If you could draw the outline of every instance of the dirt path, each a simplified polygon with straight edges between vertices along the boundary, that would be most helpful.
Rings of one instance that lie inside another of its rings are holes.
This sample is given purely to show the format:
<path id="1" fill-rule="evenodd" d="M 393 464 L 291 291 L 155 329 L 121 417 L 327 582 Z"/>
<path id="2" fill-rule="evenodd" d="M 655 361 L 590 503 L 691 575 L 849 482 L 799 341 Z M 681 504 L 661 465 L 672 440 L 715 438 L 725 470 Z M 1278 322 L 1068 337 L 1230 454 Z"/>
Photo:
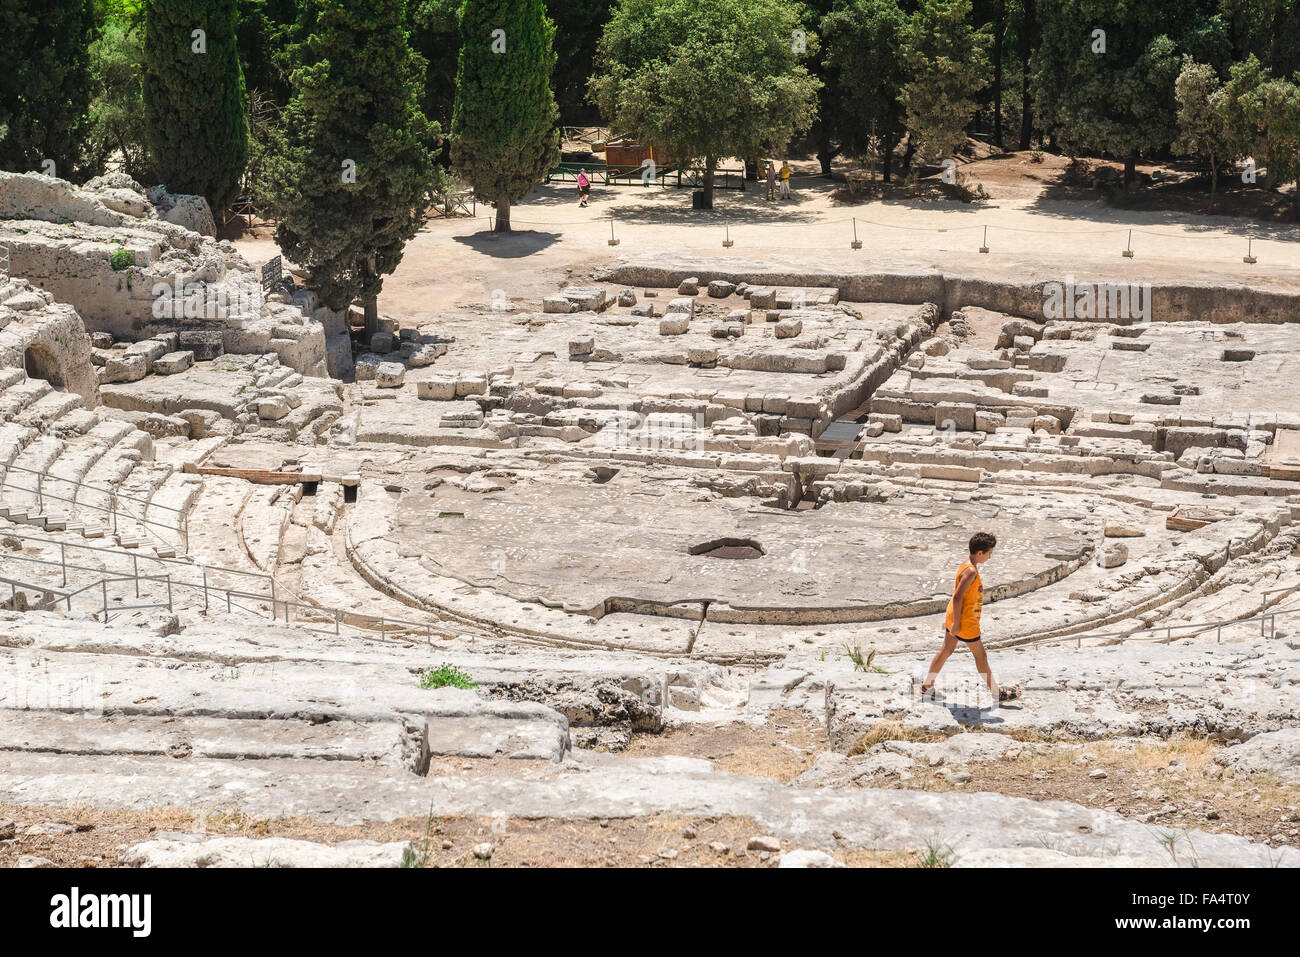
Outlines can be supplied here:
<path id="1" fill-rule="evenodd" d="M 571 277 L 579 279 L 615 259 L 687 254 L 703 257 L 796 258 L 825 267 L 917 266 L 1014 274 L 1030 264 L 1060 267 L 1061 271 L 1131 281 L 1220 277 L 1266 284 L 1300 284 L 1300 226 L 1190 213 L 1115 209 L 1098 200 L 1057 199 L 1053 176 L 1022 153 L 1009 158 L 972 163 L 963 169 L 976 181 L 988 164 L 990 200 L 970 204 L 944 199 L 879 200 L 851 204 L 842 201 L 838 185 L 812 174 L 811 164 L 802 163 L 793 201 L 767 203 L 760 190 L 720 191 L 714 212 L 691 211 L 689 190 L 634 187 L 595 187 L 591 206 L 579 209 L 572 186 L 542 186 L 513 210 L 514 234 L 490 233 L 491 207 L 479 206 L 477 219 L 434 219 L 412 240 L 396 273 L 385 281 L 380 310 L 415 322 L 433 312 L 492 301 L 494 293 L 512 300 L 537 300 Z M 277 253 L 269 239 L 244 239 L 235 244 L 252 263 L 259 264 Z M 1255 266 L 1242 263 L 1248 237 L 1254 237 Z M 864 249 L 850 250 L 854 217 Z M 1122 258 L 1132 228 L 1135 258 Z M 620 245 L 609 247 L 611 216 Z M 986 226 L 990 254 L 978 254 Z M 736 245 L 725 250 L 721 243 L 728 233 Z"/>

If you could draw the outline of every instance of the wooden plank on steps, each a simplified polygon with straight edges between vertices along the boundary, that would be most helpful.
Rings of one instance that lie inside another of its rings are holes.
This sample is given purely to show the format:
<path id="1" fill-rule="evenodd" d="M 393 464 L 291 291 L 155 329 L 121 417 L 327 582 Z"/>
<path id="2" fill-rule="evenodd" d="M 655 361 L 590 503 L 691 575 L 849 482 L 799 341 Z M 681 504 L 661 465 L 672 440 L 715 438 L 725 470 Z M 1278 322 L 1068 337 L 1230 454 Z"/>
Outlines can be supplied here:
<path id="1" fill-rule="evenodd" d="M 184 471 L 204 475 L 216 475 L 243 479 L 256 484 L 273 485 L 287 485 L 321 481 L 321 475 L 317 473 L 294 472 L 260 469 L 245 469 L 220 467 L 192 466 L 187 463 Z M 359 485 L 359 476 L 348 476 L 343 479 L 341 485 Z"/>

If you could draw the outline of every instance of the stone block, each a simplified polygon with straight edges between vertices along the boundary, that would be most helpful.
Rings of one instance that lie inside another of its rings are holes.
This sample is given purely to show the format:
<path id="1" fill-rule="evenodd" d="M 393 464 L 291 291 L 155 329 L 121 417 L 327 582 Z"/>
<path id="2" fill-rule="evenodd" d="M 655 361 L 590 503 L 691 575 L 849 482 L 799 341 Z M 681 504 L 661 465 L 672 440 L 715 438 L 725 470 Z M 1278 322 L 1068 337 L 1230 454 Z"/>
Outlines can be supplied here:
<path id="1" fill-rule="evenodd" d="M 224 340 L 221 332 L 204 330 L 193 330 L 179 332 L 179 347 L 194 353 L 195 361 L 209 361 L 217 358 L 224 354 Z"/>
<path id="2" fill-rule="evenodd" d="M 383 361 L 380 356 L 370 353 L 365 353 L 356 359 L 355 366 L 355 380 L 359 382 L 376 380 L 378 368 Z"/>
<path id="3" fill-rule="evenodd" d="M 177 351 L 168 353 L 158 358 L 153 365 L 153 373 L 160 375 L 173 375 L 184 371 L 192 367 L 194 359 L 193 351 Z"/>
<path id="4" fill-rule="evenodd" d="M 281 419 L 289 415 L 291 410 L 287 400 L 281 396 L 271 396 L 257 400 L 257 414 L 260 419 L 273 421 Z"/>
<path id="5" fill-rule="evenodd" d="M 462 397 L 474 395 L 486 395 L 488 390 L 488 382 L 485 376 L 468 376 L 457 379 L 456 384 L 456 397 Z"/>
<path id="6" fill-rule="evenodd" d="M 974 404 L 968 403 L 940 402 L 935 404 L 934 415 L 934 423 L 936 428 L 944 429 L 954 427 L 959 430 L 972 431 L 975 427 L 975 416 L 976 408 Z"/>
<path id="7" fill-rule="evenodd" d="M 713 298 L 725 298 L 730 296 L 735 292 L 736 288 L 735 284 L 724 280 L 713 280 L 708 285 L 708 295 Z"/>
<path id="8" fill-rule="evenodd" d="M 775 326 L 774 332 L 776 339 L 785 339 L 794 338 L 800 335 L 802 331 L 802 320 L 794 319 L 784 319 L 777 322 Z"/>
<path id="9" fill-rule="evenodd" d="M 393 362 L 383 362 L 377 367 L 375 380 L 378 388 L 398 388 L 403 385 L 406 368 L 401 363 Z"/>
<path id="10" fill-rule="evenodd" d="M 679 285 L 677 293 L 681 296 L 694 296 L 699 294 L 699 279 L 696 277 L 685 278 Z"/>
<path id="11" fill-rule="evenodd" d="M 658 333 L 662 336 L 673 336 L 685 334 L 689 330 L 690 319 L 689 315 L 682 313 L 673 313 L 660 320 Z"/>
<path id="12" fill-rule="evenodd" d="M 102 368 L 101 377 L 101 383 L 116 383 L 133 382 L 142 379 L 148 374 L 149 366 L 148 359 L 144 355 L 137 354 L 133 355 L 124 355 L 109 359 Z"/>
<path id="13" fill-rule="evenodd" d="M 604 311 L 608 303 L 606 290 L 600 287 L 568 287 L 561 291 L 561 295 L 573 305 L 573 311 L 580 311 L 584 310 L 596 312 Z"/>
<path id="14" fill-rule="evenodd" d="M 421 368 L 430 365 L 438 358 L 446 354 L 448 346 L 444 343 L 418 345 L 411 352 L 407 359 L 408 364 L 413 368 Z"/>
<path id="15" fill-rule="evenodd" d="M 898 414 L 893 414 L 872 412 L 868 416 L 868 423 L 878 423 L 882 426 L 882 431 L 893 432 L 900 432 L 902 427 L 902 416 Z"/>
<path id="16" fill-rule="evenodd" d="M 1110 543 L 1103 547 L 1100 554 L 1100 561 L 1103 567 L 1108 568 L 1119 567 L 1127 562 L 1129 555 L 1127 546 L 1121 543 Z"/>
<path id="17" fill-rule="evenodd" d="M 219 413 L 211 410 L 199 409 L 187 409 L 178 413 L 178 417 L 186 421 L 189 426 L 189 436 L 194 439 L 201 439 L 216 433 L 219 423 L 224 421 Z"/>
<path id="18" fill-rule="evenodd" d="M 416 384 L 417 398 L 427 400 L 450 401 L 456 399 L 456 379 L 435 379 L 420 380 Z"/>
<path id="19" fill-rule="evenodd" d="M 934 464 L 924 464 L 919 467 L 922 479 L 946 481 L 961 481 L 978 483 L 982 477 L 982 469 L 963 466 Z"/>
<path id="20" fill-rule="evenodd" d="M 153 362 L 167 352 L 166 344 L 155 339 L 147 339 L 128 345 L 124 351 L 124 356 L 140 356 L 144 358 L 147 367 L 151 369 Z"/>
<path id="21" fill-rule="evenodd" d="M 767 414 L 778 415 L 785 415 L 789 404 L 790 398 L 788 395 L 771 393 L 763 396 L 761 411 Z"/>
<path id="22" fill-rule="evenodd" d="M 803 418 L 816 419 L 823 415 L 825 409 L 821 401 L 817 399 L 797 398 L 791 398 L 786 405 L 785 414 L 794 418 Z"/>

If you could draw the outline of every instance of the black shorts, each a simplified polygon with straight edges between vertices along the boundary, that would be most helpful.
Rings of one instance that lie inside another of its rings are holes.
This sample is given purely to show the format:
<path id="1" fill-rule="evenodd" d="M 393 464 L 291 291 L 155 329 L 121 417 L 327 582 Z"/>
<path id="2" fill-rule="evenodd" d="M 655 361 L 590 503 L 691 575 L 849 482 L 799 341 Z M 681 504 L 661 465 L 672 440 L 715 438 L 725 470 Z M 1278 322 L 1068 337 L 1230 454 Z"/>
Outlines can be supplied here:
<path id="1" fill-rule="evenodd" d="M 969 639 L 963 638 L 953 633 L 952 636 L 960 642 L 970 644 L 978 642 L 982 640 L 982 636 L 978 636 L 975 638 Z M 946 640 L 948 633 L 946 630 L 944 636 Z"/>

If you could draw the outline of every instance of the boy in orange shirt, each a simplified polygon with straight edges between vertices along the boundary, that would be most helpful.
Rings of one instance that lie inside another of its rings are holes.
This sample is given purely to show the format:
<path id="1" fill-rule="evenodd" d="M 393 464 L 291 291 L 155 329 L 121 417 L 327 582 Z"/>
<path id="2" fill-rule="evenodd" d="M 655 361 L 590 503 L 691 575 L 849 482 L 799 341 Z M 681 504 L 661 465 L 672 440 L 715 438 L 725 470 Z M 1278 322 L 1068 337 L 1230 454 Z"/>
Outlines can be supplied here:
<path id="1" fill-rule="evenodd" d="M 958 569 L 953 594 L 947 608 L 944 642 L 930 664 L 929 673 L 922 687 L 922 698 L 928 696 L 937 701 L 942 696 L 933 688 L 939 672 L 960 641 L 968 646 L 974 656 L 977 668 L 1000 705 L 1021 698 L 1021 690 L 1000 688 L 993 677 L 981 639 L 980 618 L 982 609 L 983 589 L 978 567 L 990 558 L 996 544 L 995 535 L 982 531 L 971 537 L 969 545 L 969 560 Z"/>

